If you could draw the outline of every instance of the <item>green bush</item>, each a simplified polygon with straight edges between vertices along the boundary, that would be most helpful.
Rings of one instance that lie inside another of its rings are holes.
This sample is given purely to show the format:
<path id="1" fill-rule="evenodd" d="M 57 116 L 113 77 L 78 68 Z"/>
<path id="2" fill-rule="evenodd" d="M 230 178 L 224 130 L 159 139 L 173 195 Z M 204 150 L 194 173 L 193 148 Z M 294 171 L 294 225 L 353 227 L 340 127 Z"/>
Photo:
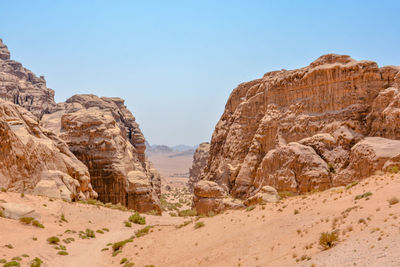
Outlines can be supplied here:
<path id="1" fill-rule="evenodd" d="M 39 228 L 45 228 L 43 224 L 42 224 L 38 221 L 37 220 L 33 220 L 32 223 L 33 226 L 35 226 Z"/>
<path id="2" fill-rule="evenodd" d="M 399 171 L 399 167 L 397 166 L 393 166 L 392 168 L 391 166 L 390 172 L 393 173 L 398 173 Z"/>
<path id="3" fill-rule="evenodd" d="M 193 216 L 197 216 L 197 212 L 196 209 L 188 209 L 186 210 L 182 210 L 178 211 L 178 215 L 181 217 Z"/>
<path id="4" fill-rule="evenodd" d="M 47 241 L 50 245 L 51 244 L 58 244 L 59 241 L 60 243 L 60 239 L 58 237 L 54 236 L 50 237 L 47 239 Z"/>
<path id="5" fill-rule="evenodd" d="M 22 217 L 18 220 L 21 222 L 25 224 L 29 224 L 35 219 L 32 217 Z"/>
<path id="6" fill-rule="evenodd" d="M 367 192 L 360 195 L 357 195 L 355 198 L 355 200 L 360 200 L 358 199 L 366 198 L 372 195 L 372 193 L 371 192 Z"/>
<path id="7" fill-rule="evenodd" d="M 5 267 L 10 267 L 15 266 L 19 267 L 20 265 L 21 264 L 15 261 L 11 261 L 6 263 L 2 266 Z"/>
<path id="8" fill-rule="evenodd" d="M 136 231 L 135 234 L 136 237 L 141 237 L 147 234 L 148 234 L 150 229 L 154 227 L 152 226 L 147 226 L 141 229 Z"/>
<path id="9" fill-rule="evenodd" d="M 42 260 L 37 257 L 35 257 L 32 261 L 30 266 L 33 267 L 40 267 L 43 262 Z"/>
<path id="10" fill-rule="evenodd" d="M 64 251 L 60 251 L 56 254 L 60 255 L 65 256 L 69 254 L 68 252 Z"/>
<path id="11" fill-rule="evenodd" d="M 131 242 L 133 242 L 133 239 L 129 238 L 131 239 L 128 239 L 114 243 L 113 245 L 112 243 L 112 248 L 114 252 L 119 251 L 128 243 Z"/>
<path id="12" fill-rule="evenodd" d="M 196 223 L 194 227 L 196 229 L 200 228 L 205 226 L 204 222 L 199 221 L 199 222 Z"/>
<path id="13" fill-rule="evenodd" d="M 146 218 L 143 216 L 139 216 L 141 215 L 137 212 L 136 212 L 129 217 L 129 221 L 136 224 L 140 224 L 142 225 L 146 224 Z"/>

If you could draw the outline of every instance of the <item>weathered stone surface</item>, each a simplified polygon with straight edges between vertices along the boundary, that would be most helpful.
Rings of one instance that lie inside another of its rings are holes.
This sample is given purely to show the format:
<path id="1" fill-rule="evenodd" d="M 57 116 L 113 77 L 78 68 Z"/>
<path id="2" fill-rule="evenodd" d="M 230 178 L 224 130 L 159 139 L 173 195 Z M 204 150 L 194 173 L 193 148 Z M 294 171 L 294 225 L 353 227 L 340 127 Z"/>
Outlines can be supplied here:
<path id="1" fill-rule="evenodd" d="M 209 155 L 210 144 L 208 142 L 204 142 L 199 145 L 196 150 L 193 156 L 193 159 L 192 166 L 189 170 L 189 176 L 188 187 L 191 192 L 193 192 L 194 184 L 198 182 L 200 179 L 204 169 L 207 163 Z"/>
<path id="2" fill-rule="evenodd" d="M 159 174 L 145 157 L 145 140 L 134 117 L 124 105 L 124 101 L 118 98 L 100 98 L 94 95 L 75 95 L 63 103 L 59 103 L 54 113 L 44 115 L 41 122 L 43 126 L 59 134 L 62 139 L 66 141 L 71 151 L 88 167 L 93 187 L 99 196 L 99 200 L 104 202 L 121 203 L 129 208 L 141 211 L 155 210 L 160 212 L 159 200 L 161 179 Z"/>
<path id="3" fill-rule="evenodd" d="M 278 201 L 279 197 L 278 193 L 276 189 L 270 186 L 263 186 L 259 192 L 245 200 L 243 203 L 244 205 L 249 206 L 262 203 L 266 203 L 271 202 L 273 203 Z"/>
<path id="4" fill-rule="evenodd" d="M 34 209 L 31 207 L 27 205 L 23 204 L 8 202 L 10 203 L 0 203 L 0 208 L 2 211 L 4 217 L 7 218 L 12 219 L 16 219 L 16 220 L 23 217 L 32 217 L 37 219 L 40 217 L 38 213 L 36 213 Z"/>
<path id="5" fill-rule="evenodd" d="M 400 68 L 392 66 L 380 67 L 373 61 L 357 61 L 347 56 L 330 54 L 322 56 L 308 66 L 300 69 L 275 71 L 267 73 L 260 79 L 240 84 L 230 95 L 223 114 L 214 131 L 211 142 L 209 159 L 204 171 L 204 179 L 216 182 L 234 196 L 245 199 L 254 195 L 265 185 L 271 185 L 278 190 L 286 190 L 298 193 L 345 184 L 350 180 L 362 179 L 374 170 L 355 172 L 355 177 L 343 175 L 352 166 L 356 167 L 353 154 L 357 151 L 352 148 L 367 136 L 378 136 L 390 139 L 400 139 L 399 108 Z M 381 167 L 371 163 L 373 169 Z"/>
<path id="6" fill-rule="evenodd" d="M 69 189 L 69 199 L 76 199 L 83 198 L 95 198 L 96 194 L 91 188 L 88 170 L 69 150 L 67 145 L 55 135 L 47 130 L 39 126 L 36 118 L 29 112 L 21 107 L 0 99 L 0 187 L 4 187 L 11 191 L 22 192 L 22 191 L 31 192 L 38 183 L 43 178 L 56 181 L 60 174 L 68 179 L 58 181 L 60 190 L 62 185 Z"/>
<path id="7" fill-rule="evenodd" d="M 46 87 L 46 82 L 44 77 L 38 77 L 29 70 L 23 67 L 21 63 L 11 60 L 10 59 L 10 53 L 0 38 L 0 98 L 22 106 L 33 114 L 38 118 L 41 118 L 44 113 L 50 112 L 55 105 L 54 98 L 54 91 Z"/>
<path id="8" fill-rule="evenodd" d="M 396 166 L 398 169 L 400 166 L 400 140 L 393 140 L 380 137 L 366 137 L 366 138 L 353 146 L 351 150 L 349 163 L 348 167 L 336 176 L 333 182 L 334 185 L 340 185 L 344 183 L 349 183 L 354 180 L 356 180 L 373 175 L 377 171 L 390 171 L 392 167 Z"/>

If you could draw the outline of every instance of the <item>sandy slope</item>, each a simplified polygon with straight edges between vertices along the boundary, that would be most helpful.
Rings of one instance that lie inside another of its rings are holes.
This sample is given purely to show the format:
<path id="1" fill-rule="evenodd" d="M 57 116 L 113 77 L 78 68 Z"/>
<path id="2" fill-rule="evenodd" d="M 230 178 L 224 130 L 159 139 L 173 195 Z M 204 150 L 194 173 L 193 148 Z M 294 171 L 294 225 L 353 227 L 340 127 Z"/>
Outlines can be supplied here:
<path id="1" fill-rule="evenodd" d="M 0 199 L 11 202 L 22 202 L 33 206 L 42 216 L 41 221 L 47 228 L 41 229 L 12 220 L 0 218 L 0 258 L 11 258 L 25 253 L 31 256 L 24 263 L 37 256 L 44 260 L 47 266 L 120 266 L 119 261 L 125 257 L 140 267 L 152 264 L 156 266 L 307 266 L 355 266 L 400 266 L 400 203 L 390 206 L 387 201 L 391 197 L 400 197 L 400 175 L 373 176 L 348 190 L 315 193 L 305 196 L 290 197 L 276 204 L 259 205 L 252 211 L 238 210 L 208 218 L 199 218 L 206 226 L 194 230 L 195 218 L 170 217 L 166 212 L 162 217 L 146 215 L 148 225 L 157 225 L 152 232 L 127 244 L 119 255 L 112 257 L 110 251 L 101 251 L 108 243 L 126 239 L 143 226 L 135 225 L 131 228 L 124 227 L 123 222 L 131 213 L 89 205 L 59 201 L 50 201 L 45 198 L 33 196 L 22 197 L 13 193 L 0 193 Z M 68 229 L 79 231 L 88 228 L 95 230 L 108 227 L 110 232 L 103 234 L 96 234 L 96 239 L 84 240 L 80 239 L 77 234 L 63 234 L 62 238 L 73 236 L 76 241 L 66 245 L 69 256 L 59 256 L 54 248 L 45 241 L 49 236 L 61 234 Z M 318 244 L 320 233 L 340 229 L 340 243 L 331 249 L 322 251 Z M 372 196 L 355 201 L 355 196 L 367 192 L 372 192 Z M 189 220 L 194 220 L 190 224 L 179 229 L 174 226 Z M 60 224 L 58 221 L 62 212 L 68 221 Z M 3 246 L 7 244 L 13 244 L 14 250 Z M 35 236 L 37 241 L 31 240 Z M 294 214 L 297 209 L 299 214 Z"/>

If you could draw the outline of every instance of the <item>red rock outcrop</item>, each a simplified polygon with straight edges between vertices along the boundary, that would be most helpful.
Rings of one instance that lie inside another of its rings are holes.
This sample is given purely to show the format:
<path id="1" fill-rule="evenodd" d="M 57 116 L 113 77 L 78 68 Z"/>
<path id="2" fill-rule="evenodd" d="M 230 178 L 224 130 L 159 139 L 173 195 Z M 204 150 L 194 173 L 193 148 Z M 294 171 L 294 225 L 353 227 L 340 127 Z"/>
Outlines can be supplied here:
<path id="1" fill-rule="evenodd" d="M 99 200 L 105 202 L 120 203 L 138 211 L 147 211 L 154 210 L 160 212 L 159 200 L 161 183 L 160 175 L 145 158 L 145 140 L 134 117 L 124 105 L 124 101 L 119 98 L 98 97 L 94 95 L 75 95 L 65 102 L 57 105 L 56 112 L 44 115 L 41 122 L 43 126 L 57 133 L 62 139 L 66 141 L 71 151 L 88 167 L 93 187 L 99 196 Z"/>
<path id="2" fill-rule="evenodd" d="M 40 127 L 36 117 L 23 108 L 6 101 L 0 100 L 0 187 L 17 192 L 33 192 L 39 183 L 53 182 L 56 194 L 51 196 L 71 200 L 76 200 L 83 199 L 94 198 L 98 195 L 91 188 L 89 173 L 87 167 L 72 154 L 65 142 L 60 139 L 54 134 L 44 128 Z"/>
<path id="3" fill-rule="evenodd" d="M 50 112 L 55 105 L 54 96 L 54 91 L 46 87 L 46 82 L 43 76 L 38 77 L 29 70 L 23 67 L 21 63 L 15 61 L 10 59 L 10 53 L 0 38 L 0 98 L 21 106 L 28 110 L 38 118 L 41 118 L 43 114 Z"/>
<path id="4" fill-rule="evenodd" d="M 275 71 L 267 73 L 260 79 L 241 84 L 231 93 L 224 112 L 213 133 L 210 150 L 210 157 L 202 179 L 213 181 L 220 185 L 228 194 L 244 199 L 253 196 L 265 185 L 273 186 L 279 191 L 291 191 L 297 193 L 323 189 L 345 184 L 352 180 L 359 180 L 384 167 L 386 159 L 395 162 L 400 151 L 399 146 L 390 146 L 392 150 L 390 157 L 381 157 L 378 151 L 371 161 L 379 157 L 379 164 L 371 164 L 367 170 L 360 172 L 358 162 L 363 151 L 378 150 L 381 144 L 393 142 L 387 139 L 400 139 L 400 94 L 400 68 L 392 66 L 380 67 L 373 61 L 357 61 L 345 55 L 328 54 L 320 57 L 308 66 L 300 69 Z M 377 142 L 369 142 L 367 136 L 379 136 L 385 140 Z"/>
<path id="5" fill-rule="evenodd" d="M 198 182 L 200 179 L 204 169 L 207 163 L 209 155 L 210 144 L 208 142 L 204 142 L 199 145 L 193 155 L 193 159 L 192 166 L 189 170 L 189 176 L 188 187 L 191 192 L 193 192 L 194 184 Z"/>

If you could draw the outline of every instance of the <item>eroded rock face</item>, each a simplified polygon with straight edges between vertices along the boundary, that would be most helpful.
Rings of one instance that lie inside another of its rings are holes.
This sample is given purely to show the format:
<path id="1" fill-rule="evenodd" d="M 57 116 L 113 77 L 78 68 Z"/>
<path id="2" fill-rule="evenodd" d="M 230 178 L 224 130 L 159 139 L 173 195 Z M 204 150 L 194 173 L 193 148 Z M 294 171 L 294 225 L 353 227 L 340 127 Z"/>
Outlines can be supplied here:
<path id="1" fill-rule="evenodd" d="M 189 176 L 188 187 L 191 192 L 193 192 L 194 184 L 198 182 L 200 179 L 204 169 L 207 163 L 209 155 L 210 144 L 208 142 L 204 142 L 199 145 L 196 150 L 193 156 L 193 159 L 192 166 L 189 170 Z"/>
<path id="2" fill-rule="evenodd" d="M 15 61 L 10 59 L 10 53 L 0 38 L 0 98 L 21 106 L 28 110 L 38 118 L 41 118 L 43 114 L 50 112 L 55 105 L 54 96 L 54 91 L 46 87 L 46 82 L 44 77 L 38 77 L 29 70 L 23 67 L 21 63 Z"/>
<path id="3" fill-rule="evenodd" d="M 36 117 L 23 108 L 6 101 L 0 100 L 0 186 L 14 192 L 32 192 L 39 183 L 55 183 L 53 188 L 59 194 L 50 196 L 73 200 L 95 198 L 97 195 L 92 188 L 87 167 L 72 154 L 65 142 L 60 139 L 54 134 L 44 128 L 40 127 Z"/>
<path id="4" fill-rule="evenodd" d="M 161 183 L 160 175 L 145 158 L 145 140 L 134 117 L 124 105 L 124 100 L 117 98 L 100 98 L 94 95 L 75 95 L 63 103 L 58 104 L 55 113 L 44 115 L 41 122 L 43 126 L 59 134 L 62 139 L 66 141 L 70 149 L 75 155 L 80 160 L 88 167 L 93 187 L 99 196 L 99 200 L 105 202 L 120 203 L 138 211 L 148 211 L 153 210 L 160 212 L 159 200 Z"/>
<path id="5" fill-rule="evenodd" d="M 209 159 L 204 171 L 204 179 L 216 182 L 229 194 L 244 199 L 254 196 L 264 185 L 271 185 L 279 191 L 291 191 L 297 193 L 324 189 L 345 184 L 352 180 L 361 179 L 382 168 L 387 159 L 382 161 L 376 148 L 385 143 L 391 143 L 395 139 L 400 139 L 400 93 L 400 68 L 392 66 L 379 68 L 375 61 L 357 61 L 347 56 L 330 54 L 322 56 L 305 68 L 290 71 L 284 70 L 266 73 L 261 79 L 241 84 L 230 95 L 223 114 L 214 131 L 211 142 Z M 365 171 L 358 162 L 363 152 L 373 150 L 377 156 L 367 157 L 366 161 L 372 162 Z M 393 152 L 390 158 L 390 164 L 397 162 L 397 146 L 390 146 Z M 376 136 L 384 138 L 378 142 L 365 138 L 369 136 Z"/>

